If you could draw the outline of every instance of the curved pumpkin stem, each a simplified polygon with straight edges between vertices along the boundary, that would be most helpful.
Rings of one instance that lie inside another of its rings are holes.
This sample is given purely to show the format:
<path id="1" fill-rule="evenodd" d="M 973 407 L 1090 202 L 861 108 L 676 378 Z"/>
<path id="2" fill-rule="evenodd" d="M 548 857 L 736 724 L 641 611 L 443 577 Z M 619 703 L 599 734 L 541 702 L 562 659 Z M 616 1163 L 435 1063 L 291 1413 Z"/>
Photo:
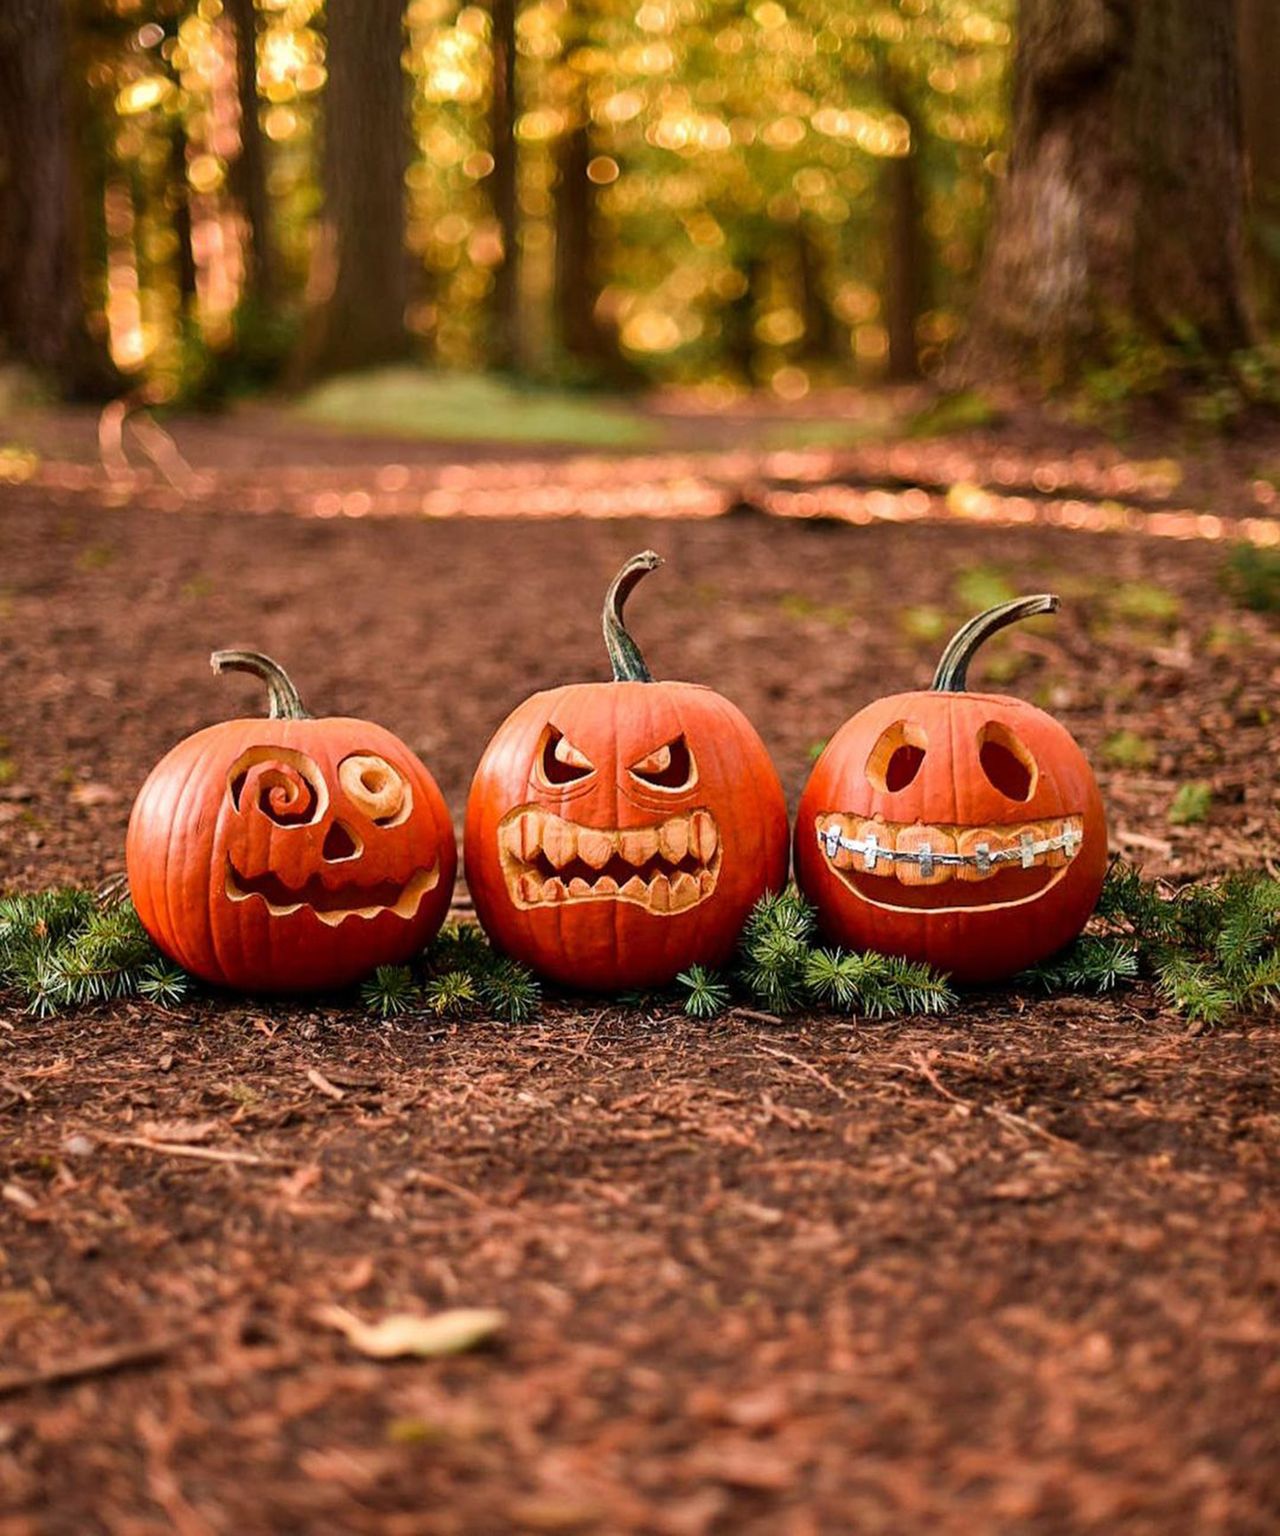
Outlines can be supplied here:
<path id="1" fill-rule="evenodd" d="M 606 594 L 603 611 L 603 633 L 615 681 L 653 682 L 653 678 L 639 648 L 623 622 L 623 608 L 630 593 L 645 575 L 662 564 L 662 558 L 652 550 L 646 550 L 629 559 L 615 577 Z"/>
<path id="2" fill-rule="evenodd" d="M 297 689 L 283 668 L 268 656 L 258 652 L 237 650 L 219 650 L 211 654 L 210 663 L 214 672 L 220 674 L 226 671 L 243 671 L 264 681 L 268 691 L 268 719 L 300 720 L 312 718 L 303 705 Z"/>
<path id="3" fill-rule="evenodd" d="M 937 667 L 931 686 L 932 691 L 964 691 L 967 683 L 967 670 L 976 652 L 982 644 L 1001 629 L 1025 619 L 1057 610 L 1060 601 L 1056 594 L 1039 594 L 1020 598 L 992 607 L 967 622 L 950 640 Z"/>

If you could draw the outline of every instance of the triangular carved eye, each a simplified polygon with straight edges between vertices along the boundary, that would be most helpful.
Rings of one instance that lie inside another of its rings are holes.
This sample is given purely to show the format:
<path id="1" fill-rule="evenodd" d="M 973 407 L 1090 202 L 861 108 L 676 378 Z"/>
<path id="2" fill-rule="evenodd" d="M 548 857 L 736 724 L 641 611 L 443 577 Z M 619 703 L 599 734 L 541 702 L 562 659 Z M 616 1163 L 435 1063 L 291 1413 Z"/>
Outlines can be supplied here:
<path id="1" fill-rule="evenodd" d="M 539 776 L 546 785 L 555 787 L 578 782 L 590 776 L 595 771 L 592 762 L 560 732 L 550 725 L 545 733 L 538 763 Z"/>
<path id="2" fill-rule="evenodd" d="M 696 780 L 696 766 L 685 738 L 681 736 L 655 750 L 631 765 L 628 771 L 637 780 L 649 787 L 673 791 L 688 790 Z"/>

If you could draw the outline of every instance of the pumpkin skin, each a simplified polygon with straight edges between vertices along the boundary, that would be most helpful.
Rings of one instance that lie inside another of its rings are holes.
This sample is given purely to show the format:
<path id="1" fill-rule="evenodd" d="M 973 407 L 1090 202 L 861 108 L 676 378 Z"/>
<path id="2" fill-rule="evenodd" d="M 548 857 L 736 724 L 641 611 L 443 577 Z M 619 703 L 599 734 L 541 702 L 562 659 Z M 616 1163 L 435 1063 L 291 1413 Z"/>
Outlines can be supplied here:
<path id="1" fill-rule="evenodd" d="M 761 895 L 784 885 L 788 861 L 788 826 L 783 792 L 763 742 L 739 709 L 709 688 L 686 683 L 642 681 L 632 672 L 612 682 L 569 685 L 536 694 L 519 705 L 499 728 L 482 757 L 469 794 L 464 841 L 465 870 L 480 922 L 497 946 L 547 978 L 573 989 L 606 992 L 665 985 L 691 964 L 719 965 L 729 958 L 746 915 Z M 659 559 L 646 551 L 620 573 L 651 570 Z"/>
<path id="2" fill-rule="evenodd" d="M 404 962 L 432 940 L 449 908 L 456 870 L 456 846 L 447 807 L 429 771 L 397 736 L 370 721 L 339 717 L 315 719 L 300 717 L 237 719 L 210 726 L 181 741 L 154 767 L 134 803 L 127 834 L 126 861 L 131 897 L 145 928 L 162 951 L 186 970 L 208 982 L 250 992 L 299 993 L 337 988 L 358 980 L 380 965 Z M 274 707 L 281 678 L 293 700 L 297 695 L 274 663 L 249 653 L 215 653 L 215 670 L 236 666 L 269 677 Z"/>
<path id="3" fill-rule="evenodd" d="M 801 797 L 795 830 L 795 870 L 800 889 L 817 910 L 823 933 L 840 945 L 926 961 L 969 985 L 1004 979 L 1058 951 L 1078 935 L 1096 905 L 1107 866 L 1107 827 L 1099 790 L 1089 764 L 1069 732 L 1047 713 L 1014 696 L 964 692 L 964 667 L 983 637 L 1015 619 L 1057 607 L 1047 596 L 1003 605 L 965 627 L 968 637 L 940 668 L 934 690 L 900 694 L 874 701 L 845 724 L 822 751 Z"/>

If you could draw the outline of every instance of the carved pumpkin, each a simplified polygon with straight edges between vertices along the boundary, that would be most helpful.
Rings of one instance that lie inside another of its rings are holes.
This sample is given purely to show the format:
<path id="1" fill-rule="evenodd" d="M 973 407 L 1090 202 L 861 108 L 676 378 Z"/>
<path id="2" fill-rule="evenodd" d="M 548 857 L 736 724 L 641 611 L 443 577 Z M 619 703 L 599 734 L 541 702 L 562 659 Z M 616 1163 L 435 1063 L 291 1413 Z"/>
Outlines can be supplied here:
<path id="1" fill-rule="evenodd" d="M 214 670 L 241 669 L 262 678 L 269 690 L 270 719 L 238 719 L 207 727 L 176 745 L 152 771 L 133 805 L 125 854 L 131 895 L 140 918 L 157 945 L 182 967 L 207 981 L 249 991 L 292 992 L 323 990 L 354 982 L 379 965 L 406 961 L 436 935 L 449 906 L 456 869 L 456 846 L 446 804 L 426 767 L 396 736 L 374 723 L 350 718 L 311 719 L 286 674 L 265 655 L 222 650 L 211 657 Z"/>
<path id="2" fill-rule="evenodd" d="M 1012 696 L 965 692 L 968 663 L 983 640 L 1011 622 L 1058 607 L 1057 597 L 1042 595 L 999 605 L 964 625 L 945 650 L 930 691 L 900 694 L 873 702 L 841 727 L 820 756 L 801 798 L 795 833 L 795 866 L 799 887 L 817 909 L 824 932 L 838 944 L 928 961 L 964 982 L 987 982 L 1011 975 L 1060 949 L 1080 932 L 1097 901 L 1107 864 L 1107 834 L 1102 803 L 1091 768 L 1069 732 L 1045 712 Z"/>
<path id="3" fill-rule="evenodd" d="M 481 923 L 498 946 L 560 984 L 597 992 L 663 985 L 692 963 L 716 965 L 728 959 L 749 909 L 766 890 L 780 888 L 786 878 L 788 829 L 784 797 L 766 748 L 737 707 L 705 686 L 653 680 L 621 617 L 625 599 L 640 579 L 662 562 L 650 551 L 628 561 L 609 589 L 602 622 L 615 681 L 569 685 L 536 694 L 513 711 L 489 743 L 475 776 L 468 802 L 464 847 L 467 878 Z"/>

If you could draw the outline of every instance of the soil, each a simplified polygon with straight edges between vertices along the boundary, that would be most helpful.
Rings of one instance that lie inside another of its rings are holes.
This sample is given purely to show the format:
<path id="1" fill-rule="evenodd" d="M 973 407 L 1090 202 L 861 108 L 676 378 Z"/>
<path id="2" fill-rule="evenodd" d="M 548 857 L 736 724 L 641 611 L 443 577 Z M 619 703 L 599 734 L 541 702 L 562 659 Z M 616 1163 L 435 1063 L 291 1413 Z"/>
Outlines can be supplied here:
<path id="1" fill-rule="evenodd" d="M 674 1013 L 553 998 L 534 1025 L 371 1023 L 348 998 L 297 1005 L 205 998 L 175 1012 L 134 1004 L 38 1023 L 0 1000 L 0 1536 L 328 1532 L 825 1536 L 844 1532 L 1269 1533 L 1280 1525 L 1280 1115 L 1274 1018 L 1244 1018 L 1197 1037 L 1142 986 L 1105 1000 L 972 993 L 947 1020 L 890 1022 L 735 1013 L 707 1026 Z M 622 557 L 652 544 L 669 562 L 635 597 L 629 614 L 655 673 L 712 682 L 758 723 L 794 803 L 816 745 L 870 696 L 927 683 L 941 637 L 997 585 L 1061 591 L 1063 610 L 992 647 L 986 680 L 1051 707 L 1098 764 L 1116 848 L 1172 880 L 1280 861 L 1275 752 L 1280 646 L 1275 620 L 1226 596 L 1221 541 L 948 521 L 945 486 L 917 522 L 772 519 L 756 511 L 684 519 L 312 516 L 302 495 L 248 516 L 244 492 L 307 473 L 306 496 L 367 494 L 367 513 L 398 512 L 399 465 L 456 490 L 467 455 L 421 462 L 402 445 L 258 444 L 252 455 L 206 423 L 172 429 L 204 489 L 118 476 L 69 452 L 0 494 L 0 888 L 98 882 L 119 871 L 129 801 L 153 761 L 185 732 L 261 703 L 250 680 L 209 674 L 211 648 L 249 644 L 286 663 L 313 711 L 372 715 L 416 746 L 460 819 L 469 775 L 490 731 L 530 689 L 603 672 L 598 596 Z M 488 1347 L 447 1361 L 366 1359 L 324 1315 L 336 1303 L 364 1319 L 474 1305 L 503 1309 L 505 1324 Z M 1243 518 L 1275 515 L 1244 451 L 1179 471 Z M 966 460 L 997 483 L 989 433 L 897 465 L 921 484 Z M 1100 506 L 1118 462 L 1107 445 L 1067 445 L 1074 494 Z M 1211 786 L 1207 821 L 1170 824 L 1171 799 L 1190 780 Z M 489 457 L 485 474 L 545 486 L 545 460 Z M 1006 468 L 1047 455 L 1027 433 L 1004 444 Z"/>

